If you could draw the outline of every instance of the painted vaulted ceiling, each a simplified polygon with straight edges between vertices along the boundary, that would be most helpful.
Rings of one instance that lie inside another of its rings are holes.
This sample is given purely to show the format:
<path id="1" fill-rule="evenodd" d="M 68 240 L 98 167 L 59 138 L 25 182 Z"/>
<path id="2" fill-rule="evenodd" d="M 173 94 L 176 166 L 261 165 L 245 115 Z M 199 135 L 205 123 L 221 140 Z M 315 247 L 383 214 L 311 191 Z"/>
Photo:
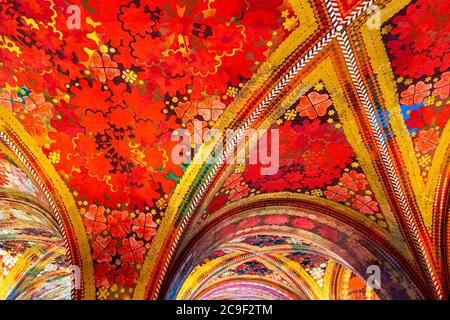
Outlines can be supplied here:
<path id="1" fill-rule="evenodd" d="M 1 0 L 0 5 L 0 299 L 448 299 L 450 283 L 449 241 L 450 109 L 450 2 L 430 0 L 231 0 Z M 237 161 L 242 154 L 231 155 L 244 142 L 251 156 L 265 142 L 277 157 L 277 171 L 266 175 L 267 162 Z M 278 133 L 276 143 L 265 136 L 246 140 L 247 133 L 259 130 Z M 180 128 L 192 139 L 180 148 Z M 215 139 L 204 139 L 208 129 L 214 129 Z"/>

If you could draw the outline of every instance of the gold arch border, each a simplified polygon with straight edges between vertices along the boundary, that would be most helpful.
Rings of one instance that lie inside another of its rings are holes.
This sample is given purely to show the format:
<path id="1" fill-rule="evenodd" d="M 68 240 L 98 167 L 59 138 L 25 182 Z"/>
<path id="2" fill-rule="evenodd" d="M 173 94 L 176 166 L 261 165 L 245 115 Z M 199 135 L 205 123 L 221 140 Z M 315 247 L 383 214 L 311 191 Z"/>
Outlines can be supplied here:
<path id="1" fill-rule="evenodd" d="M 390 123 L 396 135 L 396 139 L 409 177 L 414 194 L 421 212 L 422 219 L 428 230 L 431 231 L 433 220 L 433 204 L 435 196 L 435 188 L 437 184 L 442 166 L 448 161 L 445 155 L 450 143 L 450 134 L 449 121 L 443 130 L 439 144 L 435 153 L 426 185 L 421 177 L 419 168 L 415 154 L 413 145 L 399 108 L 400 104 L 396 89 L 394 78 L 395 78 L 391 68 L 385 45 L 382 39 L 381 30 L 377 29 L 371 29 L 365 24 L 361 26 L 361 32 L 369 58 L 372 62 L 375 75 L 381 90 L 382 96 L 385 101 L 386 108 L 391 115 Z M 382 24 L 390 19 L 408 4 L 410 0 L 391 1 L 380 11 Z"/>
<path id="2" fill-rule="evenodd" d="M 8 153 L 22 169 L 30 175 L 41 189 L 46 197 L 55 214 L 61 228 L 61 231 L 70 255 L 71 261 L 74 265 L 80 267 L 80 275 L 83 281 L 80 288 L 72 293 L 72 297 L 76 299 L 84 299 L 91 300 L 95 299 L 94 273 L 93 264 L 87 237 L 83 223 L 70 190 L 63 181 L 55 169 L 34 140 L 21 124 L 10 111 L 3 109 L 0 113 L 0 140 L 3 145 L 2 149 Z"/>

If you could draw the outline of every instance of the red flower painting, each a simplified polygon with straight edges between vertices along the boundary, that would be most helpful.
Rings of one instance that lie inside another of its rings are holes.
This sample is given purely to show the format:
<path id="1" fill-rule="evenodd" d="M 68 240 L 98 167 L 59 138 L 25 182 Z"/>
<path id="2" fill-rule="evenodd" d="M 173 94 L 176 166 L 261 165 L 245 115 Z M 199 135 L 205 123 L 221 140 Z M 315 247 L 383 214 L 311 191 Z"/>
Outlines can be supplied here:
<path id="1" fill-rule="evenodd" d="M 438 1 L 418 0 L 412 5 L 407 7 L 405 14 L 397 16 L 393 20 L 394 27 L 391 32 L 396 38 L 387 42 L 387 47 L 389 51 L 394 57 L 392 64 L 395 74 L 406 77 L 418 78 L 424 75 L 431 76 L 436 68 L 443 72 L 447 70 L 450 65 L 450 39 L 449 34 L 450 18 L 447 14 L 450 9 L 450 3 L 447 1 Z"/>

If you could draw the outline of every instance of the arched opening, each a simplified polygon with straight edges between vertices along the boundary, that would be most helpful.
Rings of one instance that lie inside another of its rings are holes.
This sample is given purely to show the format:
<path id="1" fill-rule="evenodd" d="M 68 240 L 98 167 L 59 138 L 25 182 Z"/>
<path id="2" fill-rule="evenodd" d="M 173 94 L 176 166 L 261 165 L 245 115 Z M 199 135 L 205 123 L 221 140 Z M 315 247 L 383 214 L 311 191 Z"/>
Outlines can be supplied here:
<path id="1" fill-rule="evenodd" d="M 203 225 L 200 231 L 182 245 L 181 249 L 169 271 L 168 281 L 163 285 L 163 297 L 167 299 L 240 298 L 253 296 L 258 298 L 281 296 L 288 287 L 291 291 L 290 299 L 424 299 L 426 295 L 423 284 L 412 267 L 397 250 L 381 237 L 363 225 L 350 224 L 340 217 L 340 212 L 328 207 L 293 199 L 287 200 L 264 197 L 249 203 L 244 207 L 224 208 L 210 221 Z M 265 285 L 254 285 L 254 280 Z"/>
<path id="2" fill-rule="evenodd" d="M 69 254 L 63 234 L 46 198 L 41 190 L 29 175 L 6 154 L 0 152 L 0 299 L 71 299 L 76 285 L 80 280 L 75 277 L 80 274 L 71 266 Z"/>

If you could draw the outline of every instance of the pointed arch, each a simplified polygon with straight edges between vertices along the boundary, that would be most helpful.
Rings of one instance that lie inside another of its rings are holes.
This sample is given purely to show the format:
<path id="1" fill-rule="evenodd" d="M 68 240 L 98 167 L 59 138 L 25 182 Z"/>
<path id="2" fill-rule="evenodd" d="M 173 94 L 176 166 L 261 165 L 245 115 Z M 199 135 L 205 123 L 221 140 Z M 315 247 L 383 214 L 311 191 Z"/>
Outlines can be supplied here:
<path id="1" fill-rule="evenodd" d="M 333 258 L 340 263 L 348 267 L 363 279 L 366 277 L 367 266 L 378 265 L 381 270 L 381 289 L 377 293 L 381 299 L 420 299 L 432 297 L 432 293 L 428 290 L 423 277 L 407 259 L 382 236 L 369 227 L 359 222 L 355 219 L 348 219 L 349 215 L 343 212 L 351 209 L 331 203 L 318 203 L 311 197 L 281 193 L 256 196 L 237 204 L 232 204 L 219 210 L 212 219 L 206 221 L 199 232 L 186 241 L 175 254 L 176 258 L 170 268 L 165 282 L 162 287 L 163 297 L 172 295 L 179 290 L 184 281 L 194 267 L 211 252 L 242 237 L 258 234 L 272 234 L 296 238 L 301 243 L 307 243 L 312 250 Z"/>
<path id="2" fill-rule="evenodd" d="M 3 110 L 0 114 L 0 149 L 16 162 L 26 174 L 32 179 L 33 183 L 43 196 L 43 201 L 47 203 L 46 209 L 48 219 L 53 219 L 61 234 L 68 253 L 68 258 L 74 284 L 71 296 L 72 299 L 95 299 L 94 276 L 92 259 L 84 227 L 71 193 L 47 158 L 34 140 L 13 115 L 7 110 Z"/>

